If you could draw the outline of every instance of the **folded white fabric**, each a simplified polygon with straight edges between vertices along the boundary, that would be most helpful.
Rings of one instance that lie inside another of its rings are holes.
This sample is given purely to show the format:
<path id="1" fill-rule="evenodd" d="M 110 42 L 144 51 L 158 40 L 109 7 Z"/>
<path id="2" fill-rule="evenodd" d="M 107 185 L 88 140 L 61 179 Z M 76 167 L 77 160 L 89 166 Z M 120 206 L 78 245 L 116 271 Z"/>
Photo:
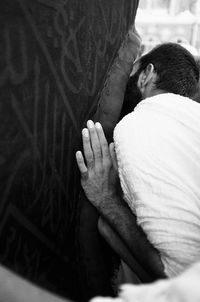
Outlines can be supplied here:
<path id="1" fill-rule="evenodd" d="M 117 157 L 120 180 L 125 199 L 133 212 L 137 215 L 137 221 L 144 231 L 150 241 L 160 253 L 166 274 L 171 277 L 181 272 L 192 263 L 200 260 L 200 104 L 181 96 L 169 93 L 165 93 L 144 100 L 138 104 L 134 111 L 123 118 L 117 125 L 114 131 L 114 137 L 115 149 Z"/>
<path id="2" fill-rule="evenodd" d="M 175 278 L 164 280 L 158 281 L 154 283 L 146 285 L 128 285 L 128 284 L 121 286 L 121 290 L 117 298 L 101 297 L 92 298 L 91 302 L 199 302 L 200 300 L 200 262 L 193 266 L 188 270 L 179 276 Z"/>

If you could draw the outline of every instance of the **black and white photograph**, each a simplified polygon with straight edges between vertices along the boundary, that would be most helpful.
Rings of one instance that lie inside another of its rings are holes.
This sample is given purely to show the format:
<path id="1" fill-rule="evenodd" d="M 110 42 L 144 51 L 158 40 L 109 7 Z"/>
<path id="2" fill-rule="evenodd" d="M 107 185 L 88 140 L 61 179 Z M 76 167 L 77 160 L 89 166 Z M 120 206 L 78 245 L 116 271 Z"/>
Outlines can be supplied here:
<path id="1" fill-rule="evenodd" d="M 200 0 L 0 0 L 0 302 L 200 302 Z"/>

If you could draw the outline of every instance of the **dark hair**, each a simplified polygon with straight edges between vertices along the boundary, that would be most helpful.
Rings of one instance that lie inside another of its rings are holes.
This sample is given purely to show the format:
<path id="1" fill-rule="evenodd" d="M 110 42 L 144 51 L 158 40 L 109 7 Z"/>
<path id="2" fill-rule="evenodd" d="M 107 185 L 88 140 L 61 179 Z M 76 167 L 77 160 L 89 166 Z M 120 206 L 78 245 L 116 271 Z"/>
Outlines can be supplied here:
<path id="1" fill-rule="evenodd" d="M 192 98 L 197 91 L 197 89 L 199 78 L 199 69 L 197 64 L 192 54 L 187 50 L 179 44 L 175 43 L 165 43 L 160 45 L 159 45 L 146 54 L 140 58 L 140 66 L 137 75 L 141 73 L 141 71 L 145 70 L 148 64 L 152 63 L 158 76 L 158 78 L 155 84 L 157 89 L 158 89 L 188 97 Z"/>

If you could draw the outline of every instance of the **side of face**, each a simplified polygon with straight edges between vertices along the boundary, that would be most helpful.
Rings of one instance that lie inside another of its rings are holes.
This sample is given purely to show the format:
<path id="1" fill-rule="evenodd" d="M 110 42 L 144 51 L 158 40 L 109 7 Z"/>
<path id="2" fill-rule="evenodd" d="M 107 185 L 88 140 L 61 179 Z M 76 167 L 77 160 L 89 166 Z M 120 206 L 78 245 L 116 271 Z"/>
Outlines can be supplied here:
<path id="1" fill-rule="evenodd" d="M 140 61 L 139 59 L 134 63 L 130 79 L 130 83 L 131 95 L 133 99 L 134 103 L 134 104 L 138 104 L 143 98 L 142 92 L 139 85 L 138 84 L 140 73 L 139 69 L 140 67 Z"/>
<path id="2" fill-rule="evenodd" d="M 124 102 L 122 110 L 120 120 L 124 116 L 131 112 L 132 112 L 139 102 L 146 98 L 151 96 L 154 85 L 153 85 L 156 78 L 155 75 L 154 68 L 152 64 L 149 64 L 145 70 L 141 71 L 140 69 L 141 63 L 139 58 L 134 64 L 130 78 L 128 82 L 125 94 Z"/>
<path id="3" fill-rule="evenodd" d="M 134 109 L 137 105 L 142 99 L 142 95 L 139 87 L 138 86 L 138 72 L 137 74 L 138 68 L 136 64 L 134 64 L 133 69 L 133 71 L 129 79 L 127 84 L 125 93 L 124 98 L 124 100 L 121 112 L 120 119 L 121 119 L 126 115 L 133 111 Z"/>
<path id="4" fill-rule="evenodd" d="M 141 100 L 151 96 L 153 95 L 153 90 L 155 90 L 155 82 L 157 78 L 157 75 L 155 71 L 154 65 L 151 63 L 149 63 L 145 69 L 141 71 L 140 70 L 141 62 L 139 58 L 134 64 L 133 67 L 132 73 L 131 73 L 133 84 L 133 88 L 140 94 Z"/>

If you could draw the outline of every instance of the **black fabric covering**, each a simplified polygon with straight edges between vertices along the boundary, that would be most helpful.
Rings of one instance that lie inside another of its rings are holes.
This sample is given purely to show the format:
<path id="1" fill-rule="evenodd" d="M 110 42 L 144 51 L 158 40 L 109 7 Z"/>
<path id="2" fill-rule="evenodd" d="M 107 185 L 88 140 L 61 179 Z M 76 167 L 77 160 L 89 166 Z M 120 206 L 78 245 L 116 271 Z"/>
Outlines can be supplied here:
<path id="1" fill-rule="evenodd" d="M 97 216 L 95 211 L 80 192 L 79 175 L 74 155 L 81 142 L 80 132 L 85 122 L 94 112 L 108 71 L 116 55 L 120 44 L 129 27 L 134 21 L 138 1 L 128 0 L 0 0 L 0 170 L 0 262 L 30 280 L 53 291 L 74 299 L 83 301 L 96 294 L 112 294 L 110 283 L 109 253 L 93 225 Z"/>

